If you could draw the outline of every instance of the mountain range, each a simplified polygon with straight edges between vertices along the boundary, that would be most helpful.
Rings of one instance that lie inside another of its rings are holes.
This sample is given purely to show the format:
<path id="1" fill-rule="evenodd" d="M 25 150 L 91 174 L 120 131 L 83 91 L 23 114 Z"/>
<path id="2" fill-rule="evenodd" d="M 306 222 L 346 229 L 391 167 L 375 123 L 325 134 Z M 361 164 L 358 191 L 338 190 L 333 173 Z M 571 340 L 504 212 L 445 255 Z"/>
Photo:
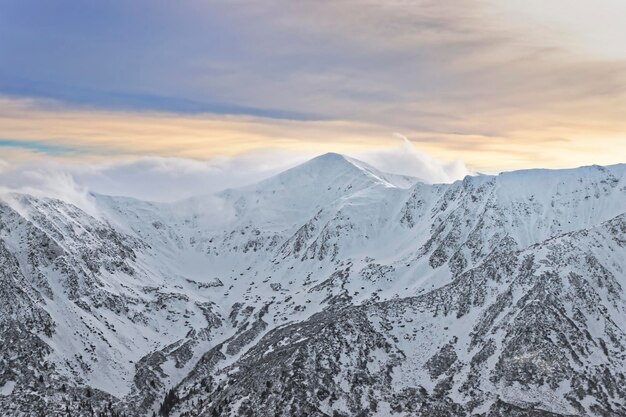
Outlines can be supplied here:
<path id="1" fill-rule="evenodd" d="M 0 415 L 7 416 L 377 416 L 514 416 L 626 416 L 626 164 L 559 170 L 529 170 L 468 177 L 450 184 L 426 184 L 415 178 L 385 173 L 356 159 L 337 154 L 326 154 L 256 184 L 172 203 L 158 203 L 92 193 L 81 207 L 59 199 L 15 193 L 0 196 Z"/>

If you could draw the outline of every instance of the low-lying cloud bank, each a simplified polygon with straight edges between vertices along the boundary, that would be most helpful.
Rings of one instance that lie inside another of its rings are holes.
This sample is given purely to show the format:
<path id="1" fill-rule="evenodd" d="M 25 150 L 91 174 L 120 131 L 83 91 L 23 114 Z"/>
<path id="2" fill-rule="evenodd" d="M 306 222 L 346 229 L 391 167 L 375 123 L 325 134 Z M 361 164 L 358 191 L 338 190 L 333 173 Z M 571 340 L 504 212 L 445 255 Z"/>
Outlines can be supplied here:
<path id="1" fill-rule="evenodd" d="M 273 149 L 265 149 L 228 157 L 215 157 L 208 160 L 200 160 L 170 157 L 144 157 L 133 160 L 93 164 L 60 162 L 59 160 L 13 162 L 0 158 L 0 197 L 11 192 L 18 192 L 59 198 L 84 207 L 88 202 L 90 193 L 131 197 L 143 200 L 167 202 L 183 199 L 191 196 L 212 194 L 227 188 L 239 187 L 256 182 L 304 162 L 317 154 Z M 403 136 L 398 147 L 353 153 L 349 154 L 386 172 L 413 176 L 430 183 L 451 182 L 471 173 L 462 161 L 440 161 L 418 150 Z"/>

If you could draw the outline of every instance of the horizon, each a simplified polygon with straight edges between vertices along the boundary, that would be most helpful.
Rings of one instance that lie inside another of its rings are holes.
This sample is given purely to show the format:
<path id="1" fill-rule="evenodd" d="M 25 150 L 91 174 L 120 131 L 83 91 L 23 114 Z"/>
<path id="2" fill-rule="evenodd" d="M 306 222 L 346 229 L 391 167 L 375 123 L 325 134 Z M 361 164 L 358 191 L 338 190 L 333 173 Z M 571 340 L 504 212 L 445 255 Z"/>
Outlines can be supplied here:
<path id="1" fill-rule="evenodd" d="M 382 174 L 409 178 L 414 181 L 409 187 L 392 185 L 401 188 L 412 188 L 419 183 L 428 185 L 449 184 L 461 181 L 468 177 L 497 177 L 509 174 L 546 171 L 557 173 L 573 172 L 596 167 L 608 169 L 626 166 L 626 162 L 607 165 L 595 164 L 564 168 L 528 168 L 488 173 L 475 171 L 457 172 L 457 178 L 451 176 L 444 180 L 439 180 L 441 173 L 431 170 L 421 171 L 426 175 L 411 175 L 395 171 L 398 165 L 406 164 L 400 171 L 412 168 L 425 168 L 418 158 L 424 155 L 410 156 L 409 167 L 402 159 L 403 155 L 396 150 L 388 153 L 372 152 L 363 154 L 365 160 L 343 153 L 327 152 L 278 168 L 251 171 L 232 182 L 232 185 L 205 188 L 208 184 L 223 183 L 224 177 L 208 171 L 200 171 L 196 177 L 191 176 L 184 180 L 191 186 L 186 189 L 179 189 L 182 183 L 180 173 L 174 170 L 167 173 L 153 171 L 159 166 L 152 166 L 148 175 L 137 175 L 142 166 L 127 165 L 125 169 L 131 168 L 137 172 L 124 178 L 130 171 L 111 172 L 88 170 L 86 165 L 76 165 L 64 170 L 59 166 L 54 165 L 45 169 L 32 166 L 20 166 L 0 172 L 0 201 L 14 194 L 54 198 L 66 201 L 84 207 L 89 205 L 88 198 L 97 195 L 116 198 L 128 198 L 151 203 L 176 203 L 197 197 L 215 196 L 224 191 L 242 189 L 253 186 L 330 155 L 339 156 L 349 164 L 360 163 L 367 164 L 365 168 L 355 165 L 359 169 L 368 170 L 372 168 Z M 97 177 L 109 177 L 107 182 L 98 181 Z M 151 186 L 148 182 L 158 182 L 157 186 Z M 233 169 L 226 171 L 229 176 Z M 167 185 L 163 186 L 163 180 Z"/>

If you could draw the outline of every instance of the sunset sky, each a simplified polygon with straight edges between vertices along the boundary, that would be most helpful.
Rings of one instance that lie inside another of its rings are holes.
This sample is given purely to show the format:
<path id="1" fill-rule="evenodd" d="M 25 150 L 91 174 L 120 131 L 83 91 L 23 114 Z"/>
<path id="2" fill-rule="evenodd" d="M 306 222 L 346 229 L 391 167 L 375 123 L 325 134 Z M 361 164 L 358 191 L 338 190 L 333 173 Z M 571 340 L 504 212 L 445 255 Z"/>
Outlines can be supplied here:
<path id="1" fill-rule="evenodd" d="M 461 160 L 469 170 L 493 172 L 532 167 L 554 168 L 626 162 L 626 2 L 619 0 L 483 0 L 278 1 L 122 0 L 98 1 L 0 0 L 0 167 L 35 161 L 73 163 L 124 163 L 140 159 L 211 161 L 273 151 L 298 159 L 329 151 L 355 154 L 408 148 L 397 138 L 405 136 L 420 154 L 445 164 Z"/>

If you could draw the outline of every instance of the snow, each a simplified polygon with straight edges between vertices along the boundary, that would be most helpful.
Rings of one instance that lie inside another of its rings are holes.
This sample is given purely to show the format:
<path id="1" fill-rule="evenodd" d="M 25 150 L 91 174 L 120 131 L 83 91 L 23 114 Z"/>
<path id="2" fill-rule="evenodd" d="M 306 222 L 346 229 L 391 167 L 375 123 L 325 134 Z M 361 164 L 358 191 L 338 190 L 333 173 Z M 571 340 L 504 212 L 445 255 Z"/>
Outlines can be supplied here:
<path id="1" fill-rule="evenodd" d="M 4 385 L 0 387 L 0 395 L 7 396 L 11 395 L 16 384 L 16 382 L 11 380 L 9 380 L 4 383 Z"/>
<path id="2" fill-rule="evenodd" d="M 208 330 L 209 336 L 197 342 L 192 359 L 179 369 L 170 357 L 162 366 L 169 387 L 181 382 L 203 353 L 229 339 L 237 330 L 228 319 L 236 302 L 252 308 L 250 316 L 237 315 L 238 326 L 251 325 L 262 307 L 269 304 L 264 319 L 268 326 L 250 345 L 278 326 L 306 319 L 327 307 L 326 298 L 345 292 L 355 304 L 398 299 L 427 293 L 449 284 L 454 278 L 449 267 L 433 267 L 429 259 L 434 249 L 462 253 L 472 266 L 501 245 L 502 237 L 512 238 L 519 252 L 574 231 L 590 229 L 623 213 L 626 209 L 626 165 L 555 171 L 535 170 L 471 177 L 446 185 L 426 185 L 413 178 L 387 174 L 360 161 L 337 154 L 326 154 L 254 185 L 172 203 L 151 203 L 127 198 L 93 195 L 99 218 L 73 212 L 63 204 L 56 211 L 36 200 L 12 200 L 25 220 L 34 221 L 42 214 L 59 235 L 49 232 L 63 249 L 71 253 L 80 245 L 98 243 L 91 229 L 97 220 L 143 244 L 134 249 L 133 275 L 99 270 L 102 285 L 94 285 L 106 293 L 123 295 L 129 314 L 120 314 L 100 305 L 87 312 L 68 297 L 65 279 L 54 267 L 42 267 L 54 298 L 44 306 L 56 324 L 55 333 L 46 340 L 52 351 L 50 358 L 65 376 L 84 378 L 90 385 L 119 397 L 131 392 L 136 363 L 145 355 L 186 339 L 190 331 L 200 332 L 210 325 L 199 305 L 211 304 L 224 325 Z M 396 317 L 371 316 L 372 325 L 382 328 L 387 320 L 395 322 L 396 346 L 408 355 L 405 362 L 394 370 L 394 389 L 422 385 L 431 391 L 436 384 L 424 368 L 425 362 L 456 335 L 460 360 L 468 363 L 476 352 L 469 350 L 470 330 L 482 313 L 475 308 L 460 319 L 453 315 L 433 317 L 431 310 L 408 308 Z M 22 253 L 21 263 L 27 264 L 20 240 L 24 237 L 15 230 L 3 238 L 12 252 Z M 389 275 L 371 280 L 359 273 L 372 264 L 389 268 Z M 605 264 L 625 265 L 589 242 L 589 250 Z M 227 356 L 225 344 L 222 350 L 226 357 L 217 370 L 231 367 L 247 350 Z M 369 370 L 381 370 L 386 354 L 375 349 Z M 317 288 L 341 270 L 348 278 Z M 408 322 L 420 329 L 418 338 L 402 329 Z M 606 332 L 602 326 L 589 325 L 594 339 Z M 9 380 L 0 390 L 1 395 L 10 395 L 15 383 Z M 515 387 L 505 392 L 512 401 L 522 397 Z M 514 303 L 523 296 L 522 289 L 512 288 Z M 498 333 L 492 335 L 499 352 L 503 336 Z M 401 221 L 408 211 L 413 217 L 411 226 Z M 618 308 L 609 307 L 616 318 L 624 315 Z M 600 290 L 604 300 L 609 300 L 608 289 Z M 302 343 L 307 337 L 295 337 L 291 343 Z M 535 248 L 534 254 L 545 254 L 547 249 Z M 492 370 L 497 354 L 487 361 Z M 626 288 L 623 273 L 616 278 Z M 492 294 L 486 294 L 486 303 L 493 302 Z M 545 399 L 546 391 L 532 394 Z M 382 414 L 390 405 L 380 403 Z M 280 284 L 280 291 L 272 290 L 272 284 Z M 271 354 L 277 347 L 272 346 L 264 354 Z M 218 278 L 224 286 L 213 286 Z M 347 364 L 352 358 L 341 357 Z"/>

